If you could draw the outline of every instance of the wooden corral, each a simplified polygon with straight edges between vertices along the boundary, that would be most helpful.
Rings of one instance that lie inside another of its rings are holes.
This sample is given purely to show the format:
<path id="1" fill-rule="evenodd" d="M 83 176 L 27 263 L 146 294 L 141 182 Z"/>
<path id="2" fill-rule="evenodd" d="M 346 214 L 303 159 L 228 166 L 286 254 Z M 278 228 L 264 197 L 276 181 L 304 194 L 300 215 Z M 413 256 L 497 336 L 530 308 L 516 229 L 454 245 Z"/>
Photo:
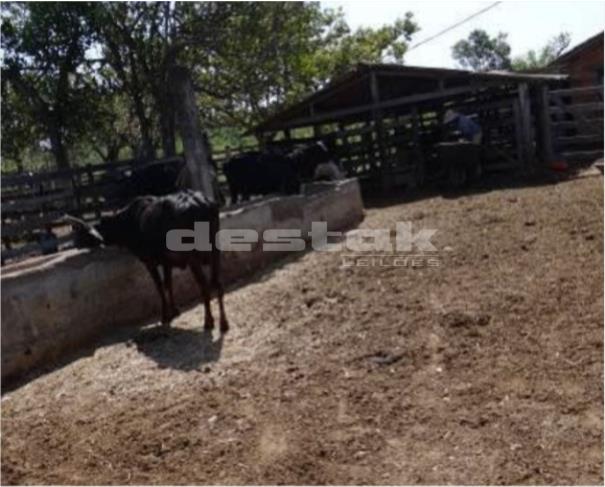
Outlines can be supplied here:
<path id="1" fill-rule="evenodd" d="M 256 127 L 256 135 L 267 144 L 294 144 L 317 139 L 325 141 L 349 176 L 358 176 L 366 187 L 388 188 L 403 185 L 412 186 L 440 176 L 435 172 L 436 144 L 448 140 L 442 122 L 446 109 L 452 109 L 470 116 L 481 125 L 483 133 L 482 160 L 485 172 L 512 169 L 530 171 L 548 153 L 544 113 L 547 109 L 542 98 L 543 91 L 560 87 L 566 76 L 553 74 L 525 74 L 505 72 L 476 73 L 462 70 L 414 67 L 391 64 L 360 64 L 352 71 L 330 82 L 327 86 L 294 105 L 279 112 Z"/>
<path id="2" fill-rule="evenodd" d="M 604 44 L 603 31 L 574 47 L 551 63 L 547 69 L 552 73 L 566 74 L 568 78 L 565 88 L 551 91 L 544 95 L 550 108 L 550 127 L 551 133 L 547 135 L 552 139 L 552 153 L 548 154 L 548 160 L 562 160 L 574 162 L 590 162 L 603 156 L 603 108 Z"/>
<path id="3" fill-rule="evenodd" d="M 603 156 L 603 132 L 604 128 L 603 111 L 603 85 L 574 88 L 569 88 L 554 90 L 544 90 L 543 94 L 544 104 L 547 108 L 544 112 L 543 135 L 547 151 L 544 155 L 544 159 L 548 162 L 563 160 L 572 165 L 577 164 L 590 163 Z"/>
<path id="4" fill-rule="evenodd" d="M 2 262 L 25 256 L 38 255 L 44 251 L 40 241 L 48 226 L 52 226 L 57 238 L 56 243 L 60 249 L 70 248 L 72 236 L 70 227 L 58 223 L 59 219 L 67 213 L 80 217 L 87 221 L 96 221 L 104 213 L 115 209 L 126 203 L 129 197 L 125 190 L 134 171 L 153 166 L 174 166 L 183 165 L 183 155 L 159 160 L 144 162 L 132 159 L 103 164 L 80 166 L 67 170 L 36 173 L 3 174 L 1 180 Z M 219 172 L 218 177 L 222 190 L 226 190 L 225 180 L 221 172 L 222 162 L 239 151 L 250 150 L 256 148 L 251 146 L 212 154 Z"/>

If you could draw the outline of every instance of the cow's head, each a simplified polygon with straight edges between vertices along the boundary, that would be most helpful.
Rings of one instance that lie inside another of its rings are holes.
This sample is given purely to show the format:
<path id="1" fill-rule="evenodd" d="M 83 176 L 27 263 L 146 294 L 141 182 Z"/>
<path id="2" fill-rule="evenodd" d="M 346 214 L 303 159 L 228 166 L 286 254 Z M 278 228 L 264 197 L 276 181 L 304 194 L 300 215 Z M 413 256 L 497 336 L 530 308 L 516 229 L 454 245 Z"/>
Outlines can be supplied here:
<path id="1" fill-rule="evenodd" d="M 97 229 L 83 220 L 70 215 L 65 215 L 62 220 L 63 222 L 71 224 L 74 231 L 74 244 L 76 248 L 91 248 L 98 247 L 106 242 L 105 241 Z"/>
<path id="2" fill-rule="evenodd" d="M 291 153 L 291 156 L 294 161 L 299 177 L 303 180 L 311 180 L 317 165 L 330 161 L 330 154 L 324 142 L 320 141 L 316 141 L 314 142 L 300 147 Z"/>

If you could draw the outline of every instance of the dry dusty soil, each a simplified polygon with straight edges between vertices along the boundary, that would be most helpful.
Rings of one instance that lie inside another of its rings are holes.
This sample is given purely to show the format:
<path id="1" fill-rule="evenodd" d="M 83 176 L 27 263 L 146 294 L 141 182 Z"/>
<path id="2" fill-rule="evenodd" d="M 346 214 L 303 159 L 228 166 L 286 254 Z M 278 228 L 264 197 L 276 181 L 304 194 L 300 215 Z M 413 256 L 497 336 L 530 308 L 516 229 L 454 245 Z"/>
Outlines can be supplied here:
<path id="1" fill-rule="evenodd" d="M 152 326 L 119 330 L 85 354 L 4 394 L 2 401 L 2 483 L 143 484 L 253 483 L 486 484 L 603 484 L 603 178 L 586 177 L 551 185 L 503 189 L 449 198 L 439 196 L 369 209 L 361 228 L 394 228 L 396 221 L 413 220 L 415 227 L 439 229 L 432 241 L 438 248 L 439 266 L 393 267 L 342 267 L 342 253 L 308 252 L 230 290 L 226 302 L 233 330 L 222 339 L 202 333 L 203 308 L 197 306 L 182 314 L 167 337 Z"/>

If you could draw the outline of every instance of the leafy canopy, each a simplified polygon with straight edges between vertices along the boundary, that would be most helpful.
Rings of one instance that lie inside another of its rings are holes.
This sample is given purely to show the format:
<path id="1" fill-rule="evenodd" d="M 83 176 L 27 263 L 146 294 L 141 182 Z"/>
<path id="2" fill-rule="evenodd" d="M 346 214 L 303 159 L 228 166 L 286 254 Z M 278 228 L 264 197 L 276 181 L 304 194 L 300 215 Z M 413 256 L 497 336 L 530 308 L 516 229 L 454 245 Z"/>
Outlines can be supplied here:
<path id="1" fill-rule="evenodd" d="M 510 54 L 511 50 L 510 46 L 507 41 L 507 34 L 501 33 L 494 37 L 490 37 L 486 31 L 478 29 L 471 32 L 467 39 L 459 40 L 452 48 L 452 56 L 463 68 L 475 71 L 504 70 L 509 70 L 511 66 Z"/>
<path id="2" fill-rule="evenodd" d="M 403 61 L 409 41 L 418 28 L 410 13 L 378 29 L 363 28 L 352 31 L 345 21 L 342 10 L 325 9 L 317 2 L 3 2 L 2 7 L 2 44 L 4 51 L 2 66 L 2 128 L 5 142 L 1 145 L 3 159 L 27 164 L 33 152 L 49 154 L 57 167 L 68 167 L 77 156 L 78 161 L 111 160 L 128 154 L 143 158 L 173 154 L 178 146 L 168 76 L 171 67 L 178 64 L 188 67 L 192 73 L 204 126 L 233 138 L 234 131 L 241 133 L 275 110 L 324 84 L 327 80 L 360 62 Z"/>
<path id="3" fill-rule="evenodd" d="M 512 62 L 512 68 L 517 71 L 528 71 L 541 69 L 546 67 L 561 55 L 569 46 L 571 41 L 570 33 L 564 32 L 552 38 L 544 47 L 539 50 L 530 50 L 525 55 L 514 58 Z"/>

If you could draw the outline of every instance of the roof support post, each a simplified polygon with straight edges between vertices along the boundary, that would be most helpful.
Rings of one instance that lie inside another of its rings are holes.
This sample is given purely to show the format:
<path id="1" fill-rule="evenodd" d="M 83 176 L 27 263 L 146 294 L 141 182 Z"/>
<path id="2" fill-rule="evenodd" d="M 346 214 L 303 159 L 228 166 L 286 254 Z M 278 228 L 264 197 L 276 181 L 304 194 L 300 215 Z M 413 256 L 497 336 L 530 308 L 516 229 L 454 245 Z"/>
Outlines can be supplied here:
<path id="1" fill-rule="evenodd" d="M 533 142 L 533 133 L 531 121 L 531 102 L 529 94 L 529 88 L 527 83 L 520 83 L 518 86 L 519 117 L 521 136 L 521 154 L 522 160 L 526 168 L 530 170 L 532 169 L 534 155 Z"/>
<path id="2" fill-rule="evenodd" d="M 552 130 L 550 113 L 549 92 L 547 85 L 543 85 L 539 87 L 539 117 L 538 121 L 539 125 L 539 150 L 542 161 L 545 165 L 549 165 L 553 161 L 554 157 L 552 138 Z"/>
<path id="3" fill-rule="evenodd" d="M 383 113 L 381 109 L 372 108 L 372 119 L 373 119 L 376 131 L 376 137 L 378 148 L 381 165 L 383 169 L 386 164 L 386 155 L 384 143 L 384 130 L 382 116 L 383 118 Z M 378 81 L 376 73 L 372 71 L 370 78 L 370 85 L 372 101 L 373 105 L 376 105 L 380 103 L 380 97 Z M 377 169 L 375 158 L 372 158 L 374 167 L 373 169 Z"/>
<path id="4" fill-rule="evenodd" d="M 420 143 L 420 114 L 417 106 L 413 106 L 411 110 L 412 139 L 413 143 L 412 149 L 415 178 L 415 183 L 418 187 L 423 185 L 425 177 L 425 168 L 424 155 Z"/>

